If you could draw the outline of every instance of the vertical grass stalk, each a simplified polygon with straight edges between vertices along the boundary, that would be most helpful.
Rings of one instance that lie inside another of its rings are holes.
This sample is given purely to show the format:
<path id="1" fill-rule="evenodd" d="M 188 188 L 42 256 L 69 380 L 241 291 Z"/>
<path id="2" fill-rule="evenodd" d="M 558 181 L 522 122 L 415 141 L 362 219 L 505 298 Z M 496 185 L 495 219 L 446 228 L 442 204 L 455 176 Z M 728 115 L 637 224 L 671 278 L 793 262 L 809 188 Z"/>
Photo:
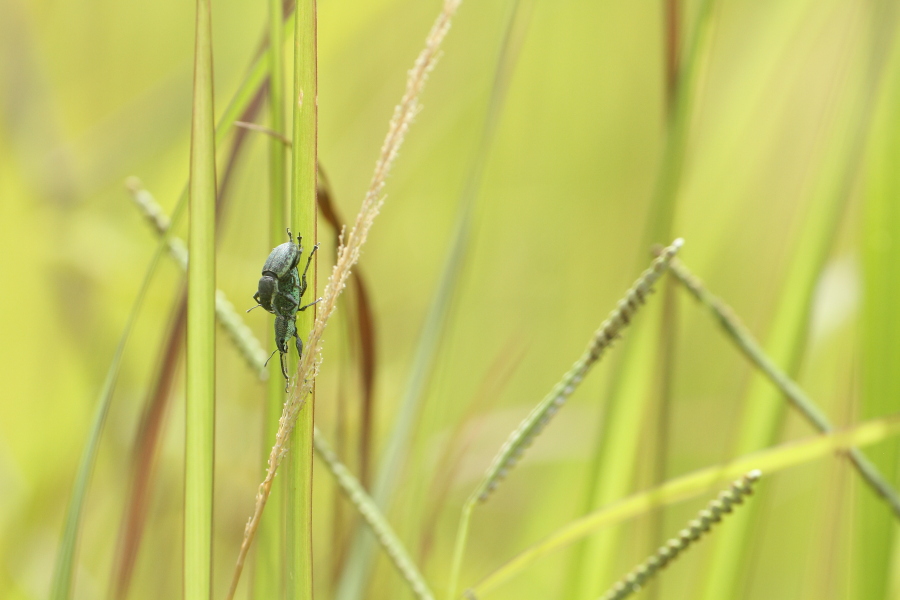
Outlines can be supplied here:
<path id="1" fill-rule="evenodd" d="M 295 16 L 294 70 L 292 158 L 292 173 L 290 222 L 295 235 L 302 236 L 306 251 L 310 253 L 316 241 L 317 111 L 317 77 L 316 0 L 298 0 Z M 293 450 L 288 457 L 287 485 L 286 568 L 286 597 L 290 600 L 307 600 L 313 597 L 312 508 L 312 494 L 313 476 L 312 450 L 315 402 L 314 388 L 311 388 L 306 407 L 300 412 L 291 443 Z M 297 329 L 302 337 L 313 328 L 316 310 L 315 306 L 297 313 Z M 316 297 L 316 260 L 309 271 L 309 298 Z M 297 369 L 296 359 L 291 359 L 289 373 Z"/>
<path id="2" fill-rule="evenodd" d="M 188 284 L 185 447 L 184 556 L 184 596 L 186 600 L 210 600 L 211 594 L 214 444 L 215 388 L 215 209 L 216 190 L 215 138 L 210 0 L 197 0 L 194 87 L 190 163 L 189 206 L 190 210 Z"/>
<path id="3" fill-rule="evenodd" d="M 282 0 L 268 0 L 269 24 L 269 50 L 268 54 L 269 76 L 268 96 L 269 128 L 274 135 L 269 136 L 269 244 L 272 249 L 285 241 L 287 202 L 286 160 L 287 150 L 284 143 L 278 136 L 285 136 L 285 75 L 284 52 L 284 22 Z M 276 484 L 269 512 L 261 521 L 253 581 L 254 597 L 260 600 L 281 598 L 284 578 L 283 536 L 284 532 L 284 502 L 281 486 Z M 278 421 L 285 398 L 280 361 L 271 360 L 269 364 L 263 427 L 262 447 L 263 457 L 267 456 L 270 444 L 277 431 Z M 274 347 L 274 333 L 270 327 L 267 337 L 269 341 L 268 347 Z"/>
<path id="4" fill-rule="evenodd" d="M 166 250 L 172 251 L 168 236 L 164 234 L 146 271 L 142 283 L 100 393 L 97 408 L 88 441 L 80 462 L 67 512 L 50 594 L 51 599 L 60 600 L 70 597 L 72 591 L 74 563 L 83 505 L 109 406 L 121 362 L 122 353 L 142 303 L 159 263 L 159 259 Z M 215 135 L 216 146 L 223 142 L 236 118 L 247 109 L 266 76 L 268 67 L 265 61 L 256 60 L 219 121 Z M 172 217 L 175 221 L 182 215 L 187 204 L 189 189 L 186 185 L 176 204 Z M 293 31 L 293 21 L 288 21 L 282 28 L 287 31 Z"/>

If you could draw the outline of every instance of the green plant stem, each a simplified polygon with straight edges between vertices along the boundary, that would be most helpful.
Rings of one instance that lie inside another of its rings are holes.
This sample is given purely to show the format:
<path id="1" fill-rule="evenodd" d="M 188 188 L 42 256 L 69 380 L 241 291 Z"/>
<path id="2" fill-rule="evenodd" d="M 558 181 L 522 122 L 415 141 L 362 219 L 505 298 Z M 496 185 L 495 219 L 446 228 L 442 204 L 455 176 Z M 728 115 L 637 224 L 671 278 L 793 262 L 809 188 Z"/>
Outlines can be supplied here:
<path id="1" fill-rule="evenodd" d="M 897 75 L 900 62 L 900 47 L 897 43 L 896 3 L 884 0 L 867 4 L 869 25 L 864 38 L 869 42 L 868 74 L 873 96 L 871 138 L 864 153 L 866 157 L 864 204 L 862 228 L 859 233 L 863 283 L 860 313 L 861 334 L 860 381 L 861 397 L 856 408 L 861 418 L 875 417 L 893 410 L 900 395 L 900 346 L 897 342 L 900 330 L 897 307 L 900 300 L 900 263 L 897 259 L 897 235 L 900 219 L 897 199 L 900 192 L 900 173 L 896 167 L 900 149 L 900 115 L 896 109 L 900 100 L 900 79 Z M 854 576 L 848 595 L 855 598 L 899 598 L 900 592 L 900 531 L 879 506 L 879 498 L 869 494 L 862 494 L 854 498 L 854 556 L 850 571 Z M 869 452 L 872 462 L 896 481 L 900 478 L 900 444 L 896 440 Z"/>
<path id="2" fill-rule="evenodd" d="M 285 241 L 286 215 L 287 210 L 286 167 L 287 148 L 282 140 L 285 130 L 285 97 L 284 24 L 282 0 L 268 0 L 269 22 L 269 47 L 268 56 L 269 74 L 268 97 L 269 125 L 272 135 L 269 139 L 269 245 L 274 248 Z M 255 598 L 261 600 L 269 598 L 281 598 L 284 580 L 284 555 L 283 548 L 285 496 L 286 491 L 277 480 L 273 485 L 273 491 L 268 512 L 261 519 L 257 545 L 253 585 Z M 280 361 L 269 361 L 262 443 L 263 460 L 268 456 L 271 443 L 277 434 L 278 422 L 285 399 Z M 269 347 L 275 347 L 275 335 L 270 327 L 267 337 Z"/>
<path id="3" fill-rule="evenodd" d="M 316 0 L 297 0 L 294 52 L 294 71 L 291 205 L 290 221 L 295 234 L 303 237 L 305 248 L 310 252 L 317 239 L 316 215 L 317 139 L 317 79 Z M 288 492 L 286 539 L 287 592 L 286 597 L 290 600 L 310 600 L 313 596 L 312 500 L 313 471 L 312 454 L 315 405 L 315 392 L 314 387 L 299 415 L 297 424 L 291 435 L 291 451 L 288 456 L 287 482 Z M 313 328 L 316 306 L 314 306 L 297 314 L 297 329 L 302 337 Z M 317 293 L 315 261 L 310 270 L 310 298 Z M 289 364 L 291 374 L 297 370 L 297 361 L 295 357 Z"/>
<path id="4" fill-rule="evenodd" d="M 670 266 L 670 273 L 702 304 L 711 312 L 726 333 L 745 356 L 749 360 L 767 377 L 810 424 L 822 433 L 830 433 L 834 428 L 827 417 L 796 383 L 769 358 L 761 347 L 739 321 L 730 308 L 722 300 L 710 293 L 702 283 L 677 258 Z M 896 517 L 900 520 L 900 497 L 874 464 L 870 462 L 858 448 L 850 448 L 847 452 L 847 457 L 870 487 L 889 505 Z"/>
<path id="5" fill-rule="evenodd" d="M 708 467 L 668 481 L 654 488 L 629 496 L 571 522 L 505 563 L 472 589 L 472 594 L 480 599 L 514 576 L 523 572 L 537 559 L 583 538 L 595 532 L 648 512 L 700 494 L 724 480 L 733 479 L 753 469 L 758 469 L 770 475 L 785 469 L 832 455 L 838 451 L 875 444 L 900 435 L 900 413 L 868 421 L 848 429 L 820 435 L 741 456 L 726 464 Z"/>
<path id="6" fill-rule="evenodd" d="M 184 594 L 185 600 L 207 600 L 211 599 L 215 396 L 215 208 L 216 191 L 215 138 L 210 0 L 197 0 L 197 10 L 189 196 L 190 210 L 187 327 L 186 410 L 185 433 Z"/>

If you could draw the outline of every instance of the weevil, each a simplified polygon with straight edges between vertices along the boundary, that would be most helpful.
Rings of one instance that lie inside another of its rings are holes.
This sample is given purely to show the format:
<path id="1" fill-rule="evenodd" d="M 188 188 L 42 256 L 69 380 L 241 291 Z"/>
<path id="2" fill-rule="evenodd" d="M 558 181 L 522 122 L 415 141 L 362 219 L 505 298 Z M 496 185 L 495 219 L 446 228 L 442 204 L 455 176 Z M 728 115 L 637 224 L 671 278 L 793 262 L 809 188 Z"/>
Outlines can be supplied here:
<path id="1" fill-rule="evenodd" d="M 298 271 L 298 265 L 302 252 L 301 238 L 294 244 L 290 230 L 288 230 L 289 241 L 273 249 L 263 266 L 263 276 L 259 279 L 258 292 L 253 296 L 259 306 L 276 315 L 274 327 L 276 346 L 280 356 L 282 372 L 286 382 L 289 380 L 286 363 L 286 356 L 289 350 L 288 345 L 291 337 L 295 338 L 298 355 L 298 359 L 302 357 L 303 344 L 296 328 L 296 312 L 305 310 L 321 299 L 300 307 L 300 301 L 307 288 L 306 275 L 318 246 L 314 246 L 309 255 L 302 276 Z"/>
<path id="2" fill-rule="evenodd" d="M 271 251 L 264 264 L 261 277 L 258 283 L 258 289 L 253 297 L 258 306 L 271 313 L 275 314 L 273 299 L 277 297 L 289 297 L 292 291 L 289 289 L 285 290 L 281 284 L 281 280 L 289 277 L 291 273 L 296 271 L 302 254 L 302 237 L 298 237 L 297 243 L 294 244 L 292 233 L 288 228 L 289 241 L 279 245 Z"/>

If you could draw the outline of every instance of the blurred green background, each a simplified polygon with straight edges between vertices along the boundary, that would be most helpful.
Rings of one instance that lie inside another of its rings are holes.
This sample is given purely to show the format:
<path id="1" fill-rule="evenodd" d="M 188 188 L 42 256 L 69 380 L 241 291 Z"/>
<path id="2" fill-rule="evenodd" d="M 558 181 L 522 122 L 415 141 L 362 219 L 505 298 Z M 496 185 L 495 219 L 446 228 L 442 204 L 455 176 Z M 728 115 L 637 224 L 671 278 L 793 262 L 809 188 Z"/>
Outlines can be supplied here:
<path id="1" fill-rule="evenodd" d="M 476 181 L 470 237 L 416 419 L 415 432 L 388 516 L 437 591 L 444 589 L 460 507 L 506 436 L 562 375 L 649 259 L 649 243 L 685 237 L 684 260 L 763 342 L 786 344 L 795 376 L 837 426 L 896 411 L 900 403 L 897 236 L 900 232 L 900 72 L 894 3 L 855 0 L 693 1 L 676 4 L 682 76 L 689 55 L 691 76 L 679 93 L 684 136 L 673 133 L 666 70 L 667 2 L 521 2 L 514 23 L 515 47 L 507 56 L 508 91 L 497 114 L 488 109 L 512 4 L 507 0 L 463 3 L 386 190 L 387 200 L 360 261 L 373 303 L 377 340 L 375 445 L 370 454 L 376 465 L 398 413 L 469 180 Z M 102 382 L 157 240 L 129 200 L 123 181 L 135 174 L 170 212 L 187 176 L 194 16 L 192 3 L 8 0 L 0 3 L 0 382 L 0 597 L 46 598 L 67 500 Z M 900 598 L 897 524 L 843 460 L 829 457 L 765 478 L 736 598 Z M 320 160 L 343 218 L 354 215 L 365 192 L 391 112 L 440 3 L 417 0 L 321 0 L 319 7 Z M 626 356 L 649 381 L 661 376 L 659 360 L 617 347 L 585 382 L 490 503 L 476 510 L 462 584 L 471 585 L 529 545 L 583 513 L 597 443 L 614 403 L 634 402 L 611 385 Z M 665 479 L 732 458 L 752 370 L 707 314 L 676 288 L 670 403 L 659 427 L 647 423 L 637 449 L 640 464 L 663 442 Z M 182 274 L 165 260 L 128 347 L 89 493 L 78 565 L 75 598 L 107 597 L 138 425 Z M 216 598 L 224 592 L 263 469 L 262 406 L 265 390 L 222 334 L 218 347 L 215 551 Z M 177 382 L 155 468 L 155 483 L 130 598 L 171 598 L 181 594 L 183 387 Z M 239 308 L 248 307 L 267 251 L 266 137 L 252 133 L 234 176 L 220 232 L 217 284 Z M 327 330 L 316 421 L 353 469 L 360 412 L 344 311 Z M 217 110 L 224 110 L 258 49 L 267 16 L 264 3 L 213 2 Z M 354 516 L 319 465 L 316 472 L 316 588 L 320 598 L 332 598 Z M 616 578 L 679 529 L 709 499 L 705 496 L 617 526 L 621 551 L 611 572 Z M 565 599 L 578 547 L 549 555 L 489 597 Z M 706 541 L 677 561 L 647 593 L 658 598 L 699 598 L 716 548 Z M 366 598 L 411 597 L 387 561 L 381 556 Z M 867 450 L 894 484 L 900 484 L 896 444 L 889 441 Z M 320 218 L 320 290 L 334 253 L 332 235 Z M 788 412 L 776 439 L 796 439 L 814 433 L 802 419 Z M 654 197 L 674 211 L 666 240 L 647 232 L 661 230 Z M 272 323 L 269 316 L 256 310 L 246 320 L 262 340 Z M 660 193 L 660 176 L 680 158 L 677 182 Z M 486 120 L 496 129 L 485 143 Z"/>

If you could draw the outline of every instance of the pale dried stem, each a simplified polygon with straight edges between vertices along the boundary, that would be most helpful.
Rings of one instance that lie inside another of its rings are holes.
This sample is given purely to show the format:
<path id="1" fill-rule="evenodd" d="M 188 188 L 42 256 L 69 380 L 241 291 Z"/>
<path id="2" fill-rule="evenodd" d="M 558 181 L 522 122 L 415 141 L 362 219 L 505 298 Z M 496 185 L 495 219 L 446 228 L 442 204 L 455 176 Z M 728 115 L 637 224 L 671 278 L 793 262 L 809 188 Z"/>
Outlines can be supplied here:
<path id="1" fill-rule="evenodd" d="M 247 524 L 227 599 L 233 599 L 245 560 L 270 493 L 275 474 L 289 448 L 289 439 L 300 411 L 313 385 L 321 360 L 319 353 L 324 330 L 336 307 L 338 297 L 345 287 L 352 268 L 358 260 L 362 246 L 383 202 L 382 192 L 386 179 L 409 127 L 420 108 L 418 99 L 430 72 L 439 57 L 439 49 L 461 0 L 446 0 L 441 12 L 427 37 L 425 46 L 408 75 L 406 91 L 395 110 L 373 174 L 370 186 L 365 196 L 353 227 L 345 238 L 342 234 L 337 260 L 318 307 L 316 320 L 305 346 L 305 351 L 291 384 L 289 396 L 281 417 L 275 443 L 269 457 L 266 475 L 258 490 L 254 512 Z"/>

